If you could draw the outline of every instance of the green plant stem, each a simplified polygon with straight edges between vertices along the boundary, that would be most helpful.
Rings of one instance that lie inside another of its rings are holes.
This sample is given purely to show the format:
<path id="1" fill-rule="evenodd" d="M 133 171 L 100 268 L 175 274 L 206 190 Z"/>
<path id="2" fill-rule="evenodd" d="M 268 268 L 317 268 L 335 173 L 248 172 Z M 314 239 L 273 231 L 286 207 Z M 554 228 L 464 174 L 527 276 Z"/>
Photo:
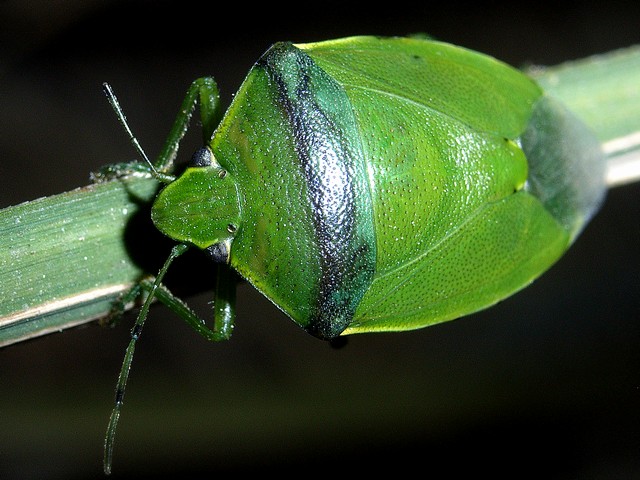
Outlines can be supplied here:
<path id="1" fill-rule="evenodd" d="M 607 159 L 607 184 L 612 187 L 640 180 L 640 45 L 550 67 L 532 67 L 526 72 L 539 82 L 547 93 L 559 99 L 585 123 L 592 129 L 601 143 Z"/>
<path id="2" fill-rule="evenodd" d="M 105 316 L 116 298 L 139 280 L 144 273 L 131 257 L 125 239 L 125 232 L 134 216 L 153 198 L 158 186 L 154 179 L 141 177 L 130 178 L 100 183 L 0 210 L 0 346 L 61 330 Z"/>
<path id="3" fill-rule="evenodd" d="M 115 299 L 147 273 L 132 259 L 126 233 L 136 215 L 145 213 L 158 188 L 157 182 L 148 176 L 139 174 L 128 178 L 109 181 L 0 210 L 0 346 L 6 345 L 92 321 L 106 315 Z M 613 186 L 640 180 L 640 46 L 551 67 L 533 67 L 526 72 L 536 79 L 550 95 L 557 97 L 591 128 L 601 142 L 608 161 L 608 185 Z"/>

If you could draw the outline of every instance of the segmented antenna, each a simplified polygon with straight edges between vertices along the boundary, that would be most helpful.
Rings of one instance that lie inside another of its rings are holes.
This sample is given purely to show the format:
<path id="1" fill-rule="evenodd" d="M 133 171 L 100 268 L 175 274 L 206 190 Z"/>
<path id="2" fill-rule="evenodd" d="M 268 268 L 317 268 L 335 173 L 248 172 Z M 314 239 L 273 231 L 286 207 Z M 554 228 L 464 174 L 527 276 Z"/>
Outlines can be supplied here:
<path id="1" fill-rule="evenodd" d="M 127 133 L 132 144 L 141 157 L 147 163 L 154 178 L 164 183 L 169 183 L 176 179 L 172 176 L 158 172 L 154 165 L 149 159 L 142 147 L 129 126 L 123 111 L 111 86 L 106 82 L 102 84 L 103 90 L 120 123 Z"/>

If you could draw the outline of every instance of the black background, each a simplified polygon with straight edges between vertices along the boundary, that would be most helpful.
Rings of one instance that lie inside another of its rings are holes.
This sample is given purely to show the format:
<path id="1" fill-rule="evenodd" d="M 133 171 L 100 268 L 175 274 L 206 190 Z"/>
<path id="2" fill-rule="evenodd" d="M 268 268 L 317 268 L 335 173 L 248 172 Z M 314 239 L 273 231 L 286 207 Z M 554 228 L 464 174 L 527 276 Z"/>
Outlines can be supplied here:
<path id="1" fill-rule="evenodd" d="M 435 477 L 465 472 L 540 478 L 630 478 L 640 476 L 640 327 L 639 188 L 638 184 L 612 189 L 603 209 L 563 259 L 532 286 L 493 308 L 469 317 L 415 332 L 355 336 L 339 351 L 307 335 L 245 284 L 238 291 L 238 317 L 233 338 L 224 344 L 209 344 L 163 307 L 154 307 L 137 350 L 116 445 L 113 478 L 162 474 L 193 476 L 221 473 L 361 474 L 414 472 Z M 553 64 L 640 43 L 640 9 L 629 2 L 506 3 L 502 2 L 390 3 L 362 6 L 345 2 L 233 4 L 184 1 L 0 1 L 0 207 L 68 190 L 88 183 L 88 172 L 104 164 L 136 157 L 100 90 L 103 80 L 113 84 L 138 139 L 152 157 L 159 150 L 190 82 L 201 75 L 215 75 L 226 105 L 253 62 L 275 40 L 305 42 L 358 34 L 399 35 L 420 32 L 490 54 L 513 65 Z M 127 322 L 116 329 L 78 328 L 0 350 L 0 478 L 100 478 L 103 434 L 112 405 L 115 382 L 129 334 Z M 210 293 L 202 293 L 188 300 L 205 316 Z M 193 133 L 181 153 L 186 160 L 200 137 Z"/>

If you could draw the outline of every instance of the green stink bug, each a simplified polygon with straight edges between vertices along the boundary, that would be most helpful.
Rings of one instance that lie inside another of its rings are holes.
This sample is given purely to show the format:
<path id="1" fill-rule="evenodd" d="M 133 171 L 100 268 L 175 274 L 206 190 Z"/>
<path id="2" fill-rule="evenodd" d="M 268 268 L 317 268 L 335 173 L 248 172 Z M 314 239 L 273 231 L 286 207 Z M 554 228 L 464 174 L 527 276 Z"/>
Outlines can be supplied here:
<path id="1" fill-rule="evenodd" d="M 211 78 L 193 82 L 162 155 L 150 169 L 165 184 L 152 207 L 152 220 L 160 231 L 179 242 L 154 280 L 135 287 L 121 302 L 130 302 L 144 289 L 148 294 L 136 322 L 118 382 L 115 407 L 109 425 L 105 447 L 105 471 L 110 470 L 113 441 L 134 349 L 153 297 L 167 303 L 205 337 L 214 341 L 228 339 L 233 329 L 235 284 L 231 272 L 236 271 L 309 333 L 323 339 L 364 332 L 410 330 L 456 318 L 486 308 L 521 289 L 551 266 L 566 250 L 599 206 L 604 196 L 604 167 L 598 142 L 583 125 L 524 74 L 492 58 L 444 43 L 414 38 L 355 37 L 302 45 L 281 42 L 271 47 L 251 69 L 222 120 L 218 121 L 218 91 Z M 212 329 L 160 284 L 171 262 L 191 246 L 204 250 L 219 266 Z M 200 104 L 205 143 L 178 179 L 170 174 L 179 144 L 197 100 Z M 114 95 L 108 95 L 118 111 Z"/>

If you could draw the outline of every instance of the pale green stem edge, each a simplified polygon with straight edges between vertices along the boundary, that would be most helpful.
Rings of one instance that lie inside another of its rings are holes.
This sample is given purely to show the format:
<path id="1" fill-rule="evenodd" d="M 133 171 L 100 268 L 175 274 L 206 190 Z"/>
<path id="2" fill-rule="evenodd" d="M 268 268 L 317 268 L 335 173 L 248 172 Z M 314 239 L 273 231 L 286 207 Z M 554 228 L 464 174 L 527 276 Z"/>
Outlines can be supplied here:
<path id="1" fill-rule="evenodd" d="M 65 329 L 104 317 L 117 297 L 127 290 L 145 274 L 130 256 L 125 239 L 125 230 L 133 216 L 152 201 L 158 189 L 158 183 L 149 176 L 139 175 L 96 184 L 0 210 L 0 347 Z M 591 128 L 600 140 L 608 162 L 608 184 L 612 187 L 640 180 L 640 45 L 630 48 L 550 67 L 530 67 L 526 71 L 542 85 L 547 93 L 559 99 Z"/>

